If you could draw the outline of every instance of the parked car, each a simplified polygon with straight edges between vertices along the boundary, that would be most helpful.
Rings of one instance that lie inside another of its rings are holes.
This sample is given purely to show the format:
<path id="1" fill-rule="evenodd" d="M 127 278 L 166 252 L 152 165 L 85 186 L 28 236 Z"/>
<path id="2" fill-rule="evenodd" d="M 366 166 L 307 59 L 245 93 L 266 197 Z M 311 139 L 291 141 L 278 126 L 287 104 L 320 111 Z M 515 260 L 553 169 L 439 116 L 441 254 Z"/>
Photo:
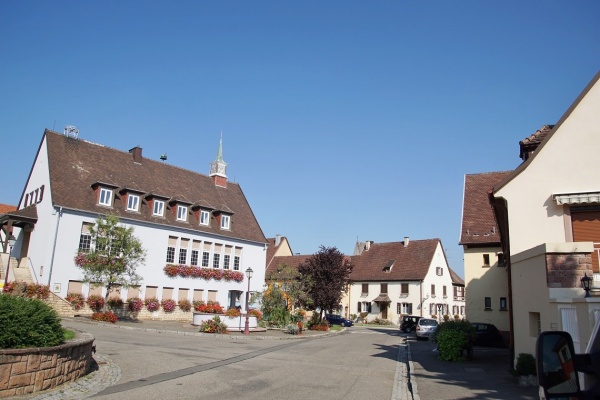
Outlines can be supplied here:
<path id="1" fill-rule="evenodd" d="M 476 338 L 474 345 L 479 346 L 496 347 L 500 347 L 504 346 L 504 340 L 502 335 L 495 325 L 487 323 L 483 323 L 473 322 L 472 325 L 475 329 Z"/>
<path id="2" fill-rule="evenodd" d="M 428 338 L 434 333 L 438 326 L 438 322 L 434 319 L 430 318 L 420 318 L 416 325 L 415 330 L 417 340 L 424 339 Z"/>
<path id="3" fill-rule="evenodd" d="M 332 325 L 340 325 L 342 326 L 349 327 L 353 325 L 353 321 L 347 319 L 339 315 L 329 314 L 328 313 L 325 317 L 329 324 Z"/>
<path id="4" fill-rule="evenodd" d="M 401 318 L 400 325 L 399 327 L 400 331 L 407 333 L 414 332 L 416 327 L 417 323 L 422 317 L 418 316 L 406 315 Z"/>

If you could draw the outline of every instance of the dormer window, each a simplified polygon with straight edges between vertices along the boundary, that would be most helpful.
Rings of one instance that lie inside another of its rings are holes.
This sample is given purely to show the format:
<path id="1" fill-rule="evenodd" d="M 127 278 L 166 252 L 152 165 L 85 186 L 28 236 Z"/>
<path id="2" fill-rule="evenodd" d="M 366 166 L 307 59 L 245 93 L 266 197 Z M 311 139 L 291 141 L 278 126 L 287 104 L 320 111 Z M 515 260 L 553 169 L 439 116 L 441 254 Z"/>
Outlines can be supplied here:
<path id="1" fill-rule="evenodd" d="M 100 188 L 99 198 L 98 203 L 100 205 L 111 207 L 112 205 L 113 191 L 110 189 L 104 188 Z"/>
<path id="2" fill-rule="evenodd" d="M 127 199 L 127 210 L 130 211 L 139 211 L 139 206 L 140 198 L 138 195 L 128 194 Z"/>
<path id="3" fill-rule="evenodd" d="M 178 205 L 177 208 L 177 220 L 180 221 L 187 221 L 187 207 L 182 205 Z"/>
<path id="4" fill-rule="evenodd" d="M 221 215 L 221 229 L 228 230 L 230 229 L 230 224 L 231 216 L 229 215 Z"/>
<path id="5" fill-rule="evenodd" d="M 164 210 L 165 202 L 160 200 L 153 200 L 153 215 L 163 217 L 164 215 Z"/>
<path id="6" fill-rule="evenodd" d="M 208 226 L 209 224 L 210 218 L 210 214 L 209 212 L 204 210 L 200 210 L 200 224 Z"/>

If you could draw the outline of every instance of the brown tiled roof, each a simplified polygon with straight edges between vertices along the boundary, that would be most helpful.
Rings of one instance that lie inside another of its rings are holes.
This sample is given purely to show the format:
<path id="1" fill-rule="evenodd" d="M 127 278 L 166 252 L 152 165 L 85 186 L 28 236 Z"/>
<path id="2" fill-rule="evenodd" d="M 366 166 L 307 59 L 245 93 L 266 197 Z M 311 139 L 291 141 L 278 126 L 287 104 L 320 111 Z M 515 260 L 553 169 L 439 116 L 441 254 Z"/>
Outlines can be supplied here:
<path id="1" fill-rule="evenodd" d="M 463 203 L 463 210 L 461 232 L 460 240 L 459 244 L 463 245 L 476 244 L 500 244 L 500 238 L 498 228 L 494 216 L 493 211 L 488 199 L 488 191 L 492 189 L 494 185 L 500 182 L 510 174 L 510 170 L 501 172 L 492 172 L 476 174 L 469 174 L 465 175 L 465 183 Z"/>
<path id="2" fill-rule="evenodd" d="M 297 270 L 299 265 L 305 262 L 311 255 L 295 255 L 293 256 L 282 256 L 274 257 L 267 267 L 265 274 L 267 279 L 276 279 L 275 277 L 282 266 L 287 266 L 293 269 Z"/>
<path id="3" fill-rule="evenodd" d="M 451 280 L 452 278 L 452 283 L 458 285 L 463 285 L 464 287 L 465 282 L 455 271 L 450 268 L 449 267 L 450 272 Z"/>
<path id="4" fill-rule="evenodd" d="M 215 186 L 212 177 L 142 157 L 141 163 L 134 162 L 132 154 L 46 130 L 51 191 L 54 205 L 99 214 L 111 212 L 123 218 L 189 229 L 212 234 L 262 243 L 266 243 L 266 239 L 238 183 L 228 182 L 226 188 Z M 188 222 L 177 221 L 171 209 L 165 210 L 165 217 L 154 217 L 146 201 L 142 201 L 140 212 L 125 212 L 126 206 L 119 198 L 115 198 L 112 210 L 98 205 L 92 186 L 99 182 L 115 186 L 117 193 L 125 188 L 147 194 L 153 193 L 171 199 L 184 199 L 191 204 L 208 204 L 219 210 L 227 211 L 233 214 L 229 231 L 221 230 L 215 219 L 211 218 L 210 226 L 201 226 L 192 214 L 188 215 Z"/>
<path id="5" fill-rule="evenodd" d="M 0 215 L 8 213 L 12 211 L 16 211 L 17 207 L 12 205 L 4 204 L 0 204 Z"/>
<path id="6" fill-rule="evenodd" d="M 535 151 L 540 144 L 544 140 L 554 127 L 556 125 L 543 125 L 540 129 L 525 139 L 519 142 L 520 150 L 520 159 L 526 160 L 531 152 Z"/>
<path id="7" fill-rule="evenodd" d="M 428 239 L 424 240 L 411 240 L 407 246 L 404 246 L 404 242 L 371 243 L 369 250 L 363 251 L 361 255 L 352 256 L 351 261 L 353 265 L 353 269 L 349 279 L 353 281 L 394 281 L 421 280 L 425 278 L 433 258 L 436 247 L 440 243 L 439 239 Z M 389 272 L 385 272 L 385 266 L 390 265 L 390 261 L 393 261 L 393 266 Z"/>

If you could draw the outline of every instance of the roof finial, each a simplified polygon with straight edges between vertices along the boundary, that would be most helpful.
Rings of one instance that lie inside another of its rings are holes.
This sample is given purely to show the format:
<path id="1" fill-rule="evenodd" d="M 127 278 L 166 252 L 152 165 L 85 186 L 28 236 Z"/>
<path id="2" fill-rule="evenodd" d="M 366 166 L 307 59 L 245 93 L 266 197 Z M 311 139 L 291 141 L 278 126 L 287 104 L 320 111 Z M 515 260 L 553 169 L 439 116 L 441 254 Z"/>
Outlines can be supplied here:
<path id="1" fill-rule="evenodd" d="M 217 159 L 210 164 L 210 176 L 214 177 L 216 185 L 226 187 L 226 182 L 227 178 L 226 173 L 226 168 L 227 164 L 224 162 L 222 154 L 222 131 L 221 133 L 220 140 L 216 158 Z M 215 177 L 219 177 L 218 179 Z"/>

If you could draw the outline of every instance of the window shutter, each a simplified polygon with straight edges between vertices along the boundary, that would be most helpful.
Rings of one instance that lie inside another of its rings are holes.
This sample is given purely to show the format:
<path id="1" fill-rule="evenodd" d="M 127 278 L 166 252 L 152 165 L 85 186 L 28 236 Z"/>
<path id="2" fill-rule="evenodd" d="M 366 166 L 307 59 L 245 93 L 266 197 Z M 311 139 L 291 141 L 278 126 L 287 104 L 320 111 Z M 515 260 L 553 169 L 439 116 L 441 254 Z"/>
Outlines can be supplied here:
<path id="1" fill-rule="evenodd" d="M 595 243 L 595 248 L 598 248 L 598 244 L 600 244 L 600 210 L 590 210 L 578 212 L 577 210 L 571 209 L 572 214 L 571 214 L 573 234 L 573 240 L 577 242 L 582 242 L 582 241 Z M 594 272 L 599 272 L 599 267 L 598 252 L 594 251 L 592 254 L 592 263 Z"/>
<path id="2" fill-rule="evenodd" d="M 358 312 L 361 312 L 361 302 L 358 302 L 357 307 Z"/>

